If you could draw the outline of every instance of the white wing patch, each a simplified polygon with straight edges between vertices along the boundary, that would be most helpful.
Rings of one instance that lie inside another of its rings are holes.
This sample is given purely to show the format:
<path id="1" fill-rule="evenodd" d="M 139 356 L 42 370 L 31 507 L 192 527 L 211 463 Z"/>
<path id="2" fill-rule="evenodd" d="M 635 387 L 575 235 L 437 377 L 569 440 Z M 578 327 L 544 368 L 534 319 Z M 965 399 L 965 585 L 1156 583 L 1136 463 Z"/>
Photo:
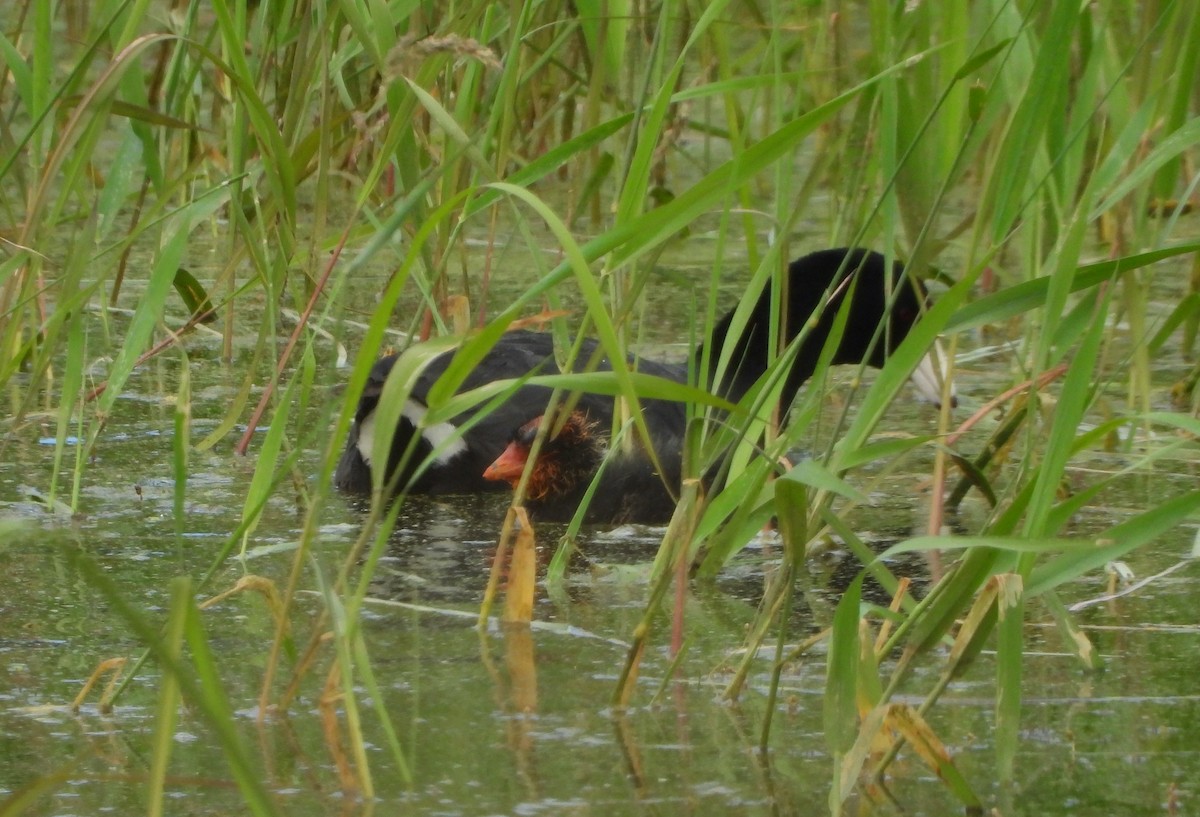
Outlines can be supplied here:
<path id="1" fill-rule="evenodd" d="M 427 411 L 426 407 L 416 401 L 408 400 L 402 411 L 402 416 L 410 421 L 420 432 L 425 441 L 432 447 L 435 454 L 434 463 L 439 464 L 446 464 L 457 456 L 467 451 L 467 446 L 458 430 L 452 423 L 444 422 L 429 426 L 423 426 Z"/>
<path id="2" fill-rule="evenodd" d="M 358 431 L 357 448 L 360 455 L 366 464 L 370 466 L 372 459 L 372 454 L 374 443 L 375 410 L 373 409 L 359 424 Z"/>
<path id="3" fill-rule="evenodd" d="M 459 455 L 467 451 L 467 446 L 453 423 L 445 422 L 426 427 L 422 426 L 428 409 L 417 401 L 407 400 L 400 414 L 419 430 L 423 438 L 432 448 L 436 455 L 434 459 L 434 464 L 445 465 Z M 371 463 L 374 440 L 375 411 L 373 409 L 359 425 L 358 451 L 369 467 Z"/>

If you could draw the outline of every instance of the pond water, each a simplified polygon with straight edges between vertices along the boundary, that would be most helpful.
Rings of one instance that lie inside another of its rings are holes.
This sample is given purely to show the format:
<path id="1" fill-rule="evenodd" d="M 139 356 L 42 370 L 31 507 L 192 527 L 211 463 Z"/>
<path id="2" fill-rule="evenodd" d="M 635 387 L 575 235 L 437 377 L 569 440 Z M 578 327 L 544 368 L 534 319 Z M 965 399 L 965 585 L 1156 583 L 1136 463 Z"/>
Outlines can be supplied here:
<path id="1" fill-rule="evenodd" d="M 505 497 L 456 500 L 414 500 L 404 511 L 377 571 L 363 625 L 374 672 L 412 776 L 411 786 L 395 769 L 384 734 L 362 688 L 363 731 L 377 771 L 370 803 L 346 793 L 339 778 L 341 735 L 325 729 L 323 692 L 328 652 L 302 678 L 289 713 L 258 721 L 258 700 L 276 624 L 261 594 L 237 594 L 204 611 L 202 621 L 241 737 L 261 780 L 287 814 L 409 813 L 427 815 L 699 814 L 796 815 L 825 811 L 832 764 L 822 733 L 823 655 L 788 667 L 764 760 L 758 753 L 771 662 L 763 658 L 736 704 L 721 699 L 762 590 L 764 569 L 774 559 L 770 543 L 749 548 L 714 582 L 693 584 L 687 605 L 688 648 L 672 681 L 664 624 L 644 658 L 633 708 L 621 713 L 609 704 L 648 591 L 645 578 L 661 529 L 585 530 L 566 590 L 540 593 L 534 630 L 474 629 Z M 128 813 L 144 809 L 161 672 L 151 661 L 140 669 L 111 712 L 101 711 L 94 692 L 77 713 L 68 706 L 102 660 L 140 656 L 142 642 L 84 565 L 94 569 L 157 623 L 165 619 L 174 577 L 203 575 L 239 524 L 255 461 L 232 456 L 235 433 L 210 452 L 192 452 L 184 536 L 177 536 L 172 506 L 172 424 L 179 358 L 162 357 L 144 366 L 121 397 L 85 474 L 80 517 L 55 520 L 30 495 L 47 490 L 53 452 L 53 420 L 10 441 L 0 468 L 0 516 L 24 521 L 0 546 L 0 562 L 8 577 L 0 606 L 0 798 L 29 797 L 28 813 L 51 815 Z M 987 652 L 945 694 L 930 721 L 988 807 L 1006 815 L 1200 813 L 1200 685 L 1200 631 L 1195 614 L 1200 565 L 1190 563 L 1125 597 L 1086 608 L 1076 615 L 1106 660 L 1103 672 L 1085 673 L 1040 623 L 1028 627 L 1022 743 L 1013 787 L 995 784 L 993 662 Z M 208 721 L 185 706 L 175 731 L 167 800 L 172 814 L 246 813 L 240 795 Z M 249 572 L 285 585 L 304 516 L 280 490 L 251 539 L 246 560 L 228 559 L 197 597 L 210 599 Z M 926 497 L 910 474 L 889 476 L 855 518 L 858 531 L 881 547 L 921 529 Z M 1129 477 L 1074 532 L 1100 529 L 1195 483 L 1196 461 L 1178 460 Z M 220 365 L 216 342 L 196 338 L 189 343 L 195 439 L 214 429 L 240 383 L 241 370 Z M 836 547 L 809 563 L 813 595 L 797 599 L 792 617 L 797 640 L 827 625 L 830 605 L 858 565 Z M 935 776 L 908 752 L 893 766 L 889 790 L 908 815 L 941 815 L 963 811 Z M 334 575 L 363 522 L 359 509 L 336 497 L 327 506 L 304 588 Z M 1129 565 L 1138 578 L 1153 575 L 1184 560 L 1196 531 L 1193 525 L 1135 554 Z M 889 425 L 902 432 L 929 433 L 936 419 L 930 409 L 902 399 L 891 410 Z M 306 592 L 291 615 L 296 649 L 304 650 L 323 607 Z M 982 365 L 959 376 L 965 410 L 993 394 Z M 1067 602 L 1101 596 L 1107 579 L 1096 574 L 1065 588 Z M 912 701 L 932 684 L 938 668 L 933 661 L 911 679 Z M 1099 454 L 1077 466 L 1081 484 L 1090 468 L 1111 470 L 1118 458 Z M 320 392 L 332 404 L 345 371 L 328 370 Z M 271 699 L 290 682 L 296 659 L 284 659 Z M 304 451 L 299 470 L 316 474 L 320 452 Z M 540 525 L 539 541 L 548 550 L 562 531 Z M 924 580 L 925 563 L 913 558 L 903 568 Z M 1165 386 L 1184 364 L 1159 371 Z M 325 406 L 312 406 L 312 421 L 326 420 Z"/>

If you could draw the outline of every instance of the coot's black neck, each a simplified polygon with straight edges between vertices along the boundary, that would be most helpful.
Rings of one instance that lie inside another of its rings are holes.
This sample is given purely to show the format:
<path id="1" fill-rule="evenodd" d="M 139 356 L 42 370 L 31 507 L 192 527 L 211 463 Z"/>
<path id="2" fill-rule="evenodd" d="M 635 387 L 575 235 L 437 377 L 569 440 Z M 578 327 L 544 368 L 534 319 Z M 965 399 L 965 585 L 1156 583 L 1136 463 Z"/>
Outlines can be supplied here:
<path id="1" fill-rule="evenodd" d="M 894 262 L 889 269 L 882 255 L 859 249 L 834 249 L 817 252 L 791 262 L 787 271 L 785 302 L 779 334 L 787 345 L 803 332 L 804 336 L 780 394 L 783 407 L 790 405 L 801 386 L 816 372 L 821 353 L 834 329 L 836 317 L 847 297 L 851 298 L 846 323 L 831 363 L 864 363 L 880 368 L 905 332 L 898 327 L 906 327 L 919 312 L 921 297 L 914 285 L 906 280 L 902 264 Z M 708 365 L 709 381 L 715 393 L 733 402 L 741 400 L 765 372 L 778 351 L 771 348 L 772 294 L 769 285 L 761 294 L 744 322 L 744 329 L 735 339 L 730 336 L 737 309 L 732 310 L 714 327 Z M 732 342 L 733 348 L 725 374 L 719 381 L 716 377 L 723 349 Z M 701 365 L 703 348 L 696 351 L 696 365 Z M 886 315 L 890 324 L 878 331 Z"/>

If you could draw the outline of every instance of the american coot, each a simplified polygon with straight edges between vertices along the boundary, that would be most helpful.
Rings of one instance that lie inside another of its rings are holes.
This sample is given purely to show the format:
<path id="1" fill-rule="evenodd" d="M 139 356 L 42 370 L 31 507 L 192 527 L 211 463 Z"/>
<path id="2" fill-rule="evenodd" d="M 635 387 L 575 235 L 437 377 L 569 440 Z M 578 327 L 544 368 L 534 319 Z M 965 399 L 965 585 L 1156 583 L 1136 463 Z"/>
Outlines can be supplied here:
<path id="1" fill-rule="evenodd" d="M 415 379 L 392 442 L 387 473 L 397 491 L 437 494 L 470 493 L 501 489 L 519 477 L 508 462 L 496 462 L 508 447 L 517 456 L 524 440 L 526 455 L 550 400 L 550 388 L 524 384 L 486 415 L 476 419 L 474 410 L 441 424 L 424 424 L 426 394 L 451 363 L 452 351 L 434 357 Z M 789 264 L 787 327 L 789 340 L 795 337 L 813 317 L 834 281 L 856 274 L 845 330 L 831 362 L 882 366 L 888 354 L 898 346 L 921 313 L 925 294 L 918 284 L 908 279 L 897 261 L 889 275 L 883 255 L 859 249 L 831 249 L 810 254 Z M 654 522 L 667 520 L 673 508 L 671 493 L 679 486 L 686 413 L 684 403 L 645 398 L 639 402 L 661 471 L 642 450 L 624 451 L 609 462 L 587 513 L 589 522 Z M 557 437 L 543 446 L 536 468 L 545 470 L 527 488 L 527 502 L 536 519 L 570 519 L 605 453 L 614 410 L 612 397 L 586 393 L 579 396 Z M 714 393 L 733 402 L 740 400 L 768 368 L 771 292 L 764 290 L 735 344 L 726 375 L 716 383 L 715 372 L 734 317 L 730 312 L 714 327 L 709 366 Z M 516 330 L 502 336 L 461 384 L 460 393 L 500 380 L 558 373 L 551 334 Z M 370 460 L 374 438 L 375 410 L 397 355 L 378 360 L 371 372 L 334 479 L 338 489 L 351 493 L 369 493 L 372 488 Z M 843 282 L 805 337 L 782 389 L 781 404 L 788 407 L 802 384 L 813 374 L 848 286 Z M 681 382 L 687 380 L 688 364 L 672 365 L 638 359 L 637 371 Z M 936 363 L 927 359 L 912 380 L 929 400 L 940 396 Z M 592 358 L 598 343 L 584 340 L 577 359 L 583 363 Z M 889 312 L 886 295 L 889 280 L 897 289 Z M 455 427 L 470 419 L 476 420 L 461 436 Z M 880 337 L 871 345 L 886 314 L 890 318 Z M 699 371 L 702 349 L 694 351 L 695 371 Z M 612 367 L 603 359 L 596 368 L 606 371 Z"/>

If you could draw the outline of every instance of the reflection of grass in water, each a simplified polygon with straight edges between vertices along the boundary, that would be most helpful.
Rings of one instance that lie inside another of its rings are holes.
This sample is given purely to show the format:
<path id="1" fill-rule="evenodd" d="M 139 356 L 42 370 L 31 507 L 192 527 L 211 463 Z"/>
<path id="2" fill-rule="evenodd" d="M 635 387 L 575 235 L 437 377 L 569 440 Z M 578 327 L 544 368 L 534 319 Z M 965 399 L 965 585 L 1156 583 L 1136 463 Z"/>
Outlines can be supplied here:
<path id="1" fill-rule="evenodd" d="M 368 514 L 353 555 L 340 567 L 317 568 L 330 474 L 352 407 L 399 302 L 405 332 L 438 333 L 441 307 L 453 301 L 472 326 L 500 317 L 476 352 L 512 317 L 569 304 L 552 329 L 599 335 L 611 354 L 656 336 L 664 311 L 691 313 L 690 296 L 662 305 L 662 270 L 685 277 L 696 304 L 690 337 L 703 337 L 733 279 L 748 293 L 770 282 L 780 260 L 820 246 L 862 243 L 904 256 L 919 273 L 935 267 L 955 282 L 886 370 L 821 428 L 813 464 L 769 485 L 765 463 L 809 437 L 825 395 L 818 382 L 793 409 L 793 421 L 760 452 L 747 445 L 734 458 L 742 474 L 722 496 L 701 498 L 651 578 L 651 594 L 665 596 L 678 564 L 715 576 L 769 517 L 778 519 L 786 541 L 748 644 L 787 638 L 785 622 L 807 543 L 831 532 L 854 549 L 850 510 L 886 476 L 929 457 L 935 497 L 954 471 L 926 416 L 906 438 L 876 433 L 908 370 L 941 329 L 964 333 L 997 325 L 1018 338 L 1009 382 L 967 402 L 968 409 L 1064 363 L 1067 369 L 1029 398 L 1023 419 L 973 473 L 996 501 L 954 538 L 911 539 L 901 547 L 945 550 L 947 576 L 919 601 L 861 616 L 854 582 L 832 616 L 825 736 L 842 764 L 831 787 L 842 803 L 859 771 L 878 764 L 859 724 L 886 723 L 918 741 L 929 737 L 890 697 L 912 666 L 943 666 L 946 682 L 986 645 L 997 647 L 999 776 L 1009 775 L 1016 745 L 1023 618 L 1045 609 L 1087 664 L 1090 645 L 1073 627 L 1055 589 L 1162 535 L 1195 512 L 1196 493 L 1173 489 L 1082 543 L 1069 525 L 1126 473 L 1174 456 L 1198 430 L 1189 415 L 1152 411 L 1150 372 L 1181 330 L 1191 345 L 1195 299 L 1182 298 L 1164 320 L 1150 309 L 1155 276 L 1181 275 L 1183 207 L 1192 193 L 1181 172 L 1195 162 L 1194 35 L 1200 13 L 1188 4 L 1167 4 L 1159 17 L 1122 3 L 1040 6 L 1022 21 L 1015 6 L 908 4 L 903 13 L 790 5 L 782 12 L 714 3 L 692 16 L 581 13 L 561 2 L 512 9 L 465 5 L 454 18 L 376 19 L 401 8 L 348 3 L 283 19 L 284 4 L 185 6 L 171 20 L 181 37 L 163 34 L 160 14 L 126 21 L 28 2 L 10 9 L 6 127 L 14 148 L 0 167 L 12 228 L 0 269 L 0 383 L 12 397 L 3 456 L 22 444 L 26 418 L 49 407 L 55 439 L 53 473 L 35 484 L 46 506 L 87 512 L 86 473 L 109 419 L 120 422 L 123 392 L 156 359 L 238 358 L 220 423 L 194 433 L 190 378 L 164 380 L 158 391 L 171 397 L 174 534 L 187 540 L 189 478 L 198 449 L 226 452 L 240 434 L 258 466 L 243 495 L 244 512 L 197 588 L 205 594 L 232 552 L 256 546 L 265 509 L 296 519 L 296 562 L 278 578 L 282 606 L 261 703 L 289 702 L 297 685 L 334 660 L 324 686 L 345 708 L 325 724 L 345 747 L 340 785 L 371 795 L 356 684 L 381 708 L 356 616 L 391 527 L 384 508 Z M 218 668 L 180 595 L 165 639 L 155 617 L 128 612 L 179 688 L 164 693 L 216 718 L 220 688 L 188 681 Z M 362 349 L 342 398 L 330 401 L 316 372 L 348 349 Z M 1104 445 L 1128 451 L 1129 465 L 1082 477 L 1072 464 Z M 314 623 L 297 614 L 297 590 L 323 589 L 327 612 Z M 217 307 L 213 328 L 192 325 L 187 312 L 206 295 Z M 719 445 L 697 437 L 688 462 L 698 475 Z M 970 460 L 986 446 L 982 428 L 955 447 Z M 382 293 L 376 312 L 363 315 L 362 278 Z M 253 809 L 277 807 L 238 772 Z M 393 764 L 403 769 L 403 737 L 384 729 Z M 163 780 L 170 741 L 158 739 L 152 775 Z M 657 618 L 648 615 L 647 646 L 665 643 Z M 1168 432 L 1135 446 L 1129 427 Z M 551 566 L 550 586 L 565 581 L 565 556 Z M 959 639 L 944 665 L 929 650 Z M 740 420 L 744 439 L 761 440 L 760 425 Z M 876 662 L 894 648 L 904 657 L 896 668 Z M 963 803 L 975 799 L 965 784 L 947 783 Z M 304 456 L 324 452 L 315 480 Z M 196 659 L 172 657 L 185 637 Z M 872 566 L 873 580 L 895 587 L 894 578 Z M 226 729 L 231 759 L 244 754 Z M 884 628 L 876 653 L 863 647 Z"/>

